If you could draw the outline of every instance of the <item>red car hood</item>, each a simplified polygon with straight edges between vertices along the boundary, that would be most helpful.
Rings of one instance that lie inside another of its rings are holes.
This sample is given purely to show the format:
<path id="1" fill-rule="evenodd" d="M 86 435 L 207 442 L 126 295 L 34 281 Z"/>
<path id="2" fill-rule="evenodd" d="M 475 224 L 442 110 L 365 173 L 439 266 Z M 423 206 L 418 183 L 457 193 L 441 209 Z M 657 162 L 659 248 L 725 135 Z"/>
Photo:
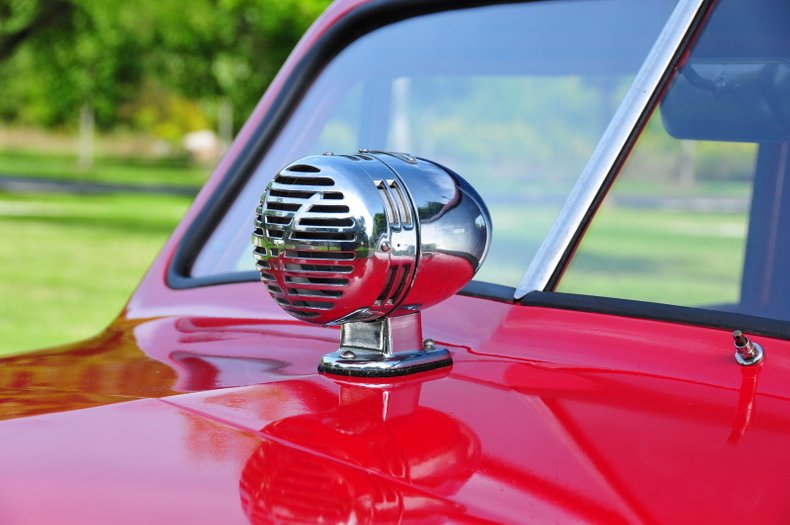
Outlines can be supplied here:
<path id="1" fill-rule="evenodd" d="M 785 522 L 790 510 L 784 488 L 790 477 L 790 460 L 783 452 L 790 423 L 787 395 L 788 342 L 762 339 L 768 355 L 764 364 L 749 369 L 734 365 L 728 332 L 675 325 L 668 331 L 666 323 L 511 305 L 458 296 L 425 314 L 426 333 L 452 350 L 453 368 L 384 383 L 344 380 L 314 373 L 319 356 L 336 348 L 338 332 L 276 317 L 269 320 L 193 318 L 123 319 L 101 336 L 86 343 L 0 361 L 0 386 L 3 390 L 0 429 L 0 520 L 4 523 L 152 523 L 480 521 L 513 522 Z"/>

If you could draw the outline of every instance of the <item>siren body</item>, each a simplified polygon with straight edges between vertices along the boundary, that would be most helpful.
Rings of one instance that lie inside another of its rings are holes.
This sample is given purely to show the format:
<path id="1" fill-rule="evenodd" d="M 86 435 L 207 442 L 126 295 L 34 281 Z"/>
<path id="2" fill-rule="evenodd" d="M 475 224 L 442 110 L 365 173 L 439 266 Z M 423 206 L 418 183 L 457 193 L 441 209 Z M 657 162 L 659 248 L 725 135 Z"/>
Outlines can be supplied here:
<path id="1" fill-rule="evenodd" d="M 256 267 L 271 296 L 285 311 L 306 322 L 323 325 L 364 323 L 407 316 L 415 317 L 414 322 L 399 320 L 395 332 L 410 332 L 402 326 L 415 324 L 417 336 L 421 337 L 418 312 L 455 294 L 471 279 L 484 260 L 491 238 L 491 220 L 487 208 L 476 191 L 456 173 L 434 162 L 399 153 L 369 152 L 362 150 L 358 154 L 309 156 L 290 164 L 277 173 L 262 196 L 256 212 L 253 240 Z M 385 334 L 380 334 L 379 341 L 394 354 L 402 346 Z M 349 326 L 344 335 L 368 333 L 371 326 Z M 395 325 L 384 323 L 381 330 L 391 333 Z"/>

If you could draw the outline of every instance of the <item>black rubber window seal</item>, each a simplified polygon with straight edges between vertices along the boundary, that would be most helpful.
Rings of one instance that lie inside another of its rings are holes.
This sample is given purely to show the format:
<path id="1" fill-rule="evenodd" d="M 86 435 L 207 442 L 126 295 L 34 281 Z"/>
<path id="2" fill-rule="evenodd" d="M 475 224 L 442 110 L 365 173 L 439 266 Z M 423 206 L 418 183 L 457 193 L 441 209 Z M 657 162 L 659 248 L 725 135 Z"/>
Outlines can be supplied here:
<path id="1" fill-rule="evenodd" d="M 660 321 L 670 323 L 732 331 L 738 329 L 752 335 L 759 335 L 783 339 L 790 339 L 790 322 L 734 312 L 693 307 L 689 307 L 643 301 L 557 292 L 533 291 L 524 296 L 518 303 L 523 305 L 593 313 L 623 317 Z"/>

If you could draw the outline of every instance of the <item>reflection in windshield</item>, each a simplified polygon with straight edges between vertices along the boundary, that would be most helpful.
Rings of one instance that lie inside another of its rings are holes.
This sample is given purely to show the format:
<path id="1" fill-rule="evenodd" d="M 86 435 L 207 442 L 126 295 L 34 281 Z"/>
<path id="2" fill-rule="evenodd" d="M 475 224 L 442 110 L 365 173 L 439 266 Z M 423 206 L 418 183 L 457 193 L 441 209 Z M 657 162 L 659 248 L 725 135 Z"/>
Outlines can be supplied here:
<path id="1" fill-rule="evenodd" d="M 624 0 L 577 1 L 491 6 L 426 15 L 389 25 L 362 37 L 343 51 L 319 76 L 245 187 L 196 259 L 192 272 L 195 277 L 253 269 L 249 238 L 255 205 L 269 180 L 284 165 L 297 158 L 326 151 L 351 154 L 361 147 L 389 151 L 404 151 L 442 163 L 466 178 L 481 194 L 492 213 L 494 232 L 492 247 L 477 279 L 512 286 L 519 280 L 658 34 L 675 2 L 664 0 L 637 3 Z"/>

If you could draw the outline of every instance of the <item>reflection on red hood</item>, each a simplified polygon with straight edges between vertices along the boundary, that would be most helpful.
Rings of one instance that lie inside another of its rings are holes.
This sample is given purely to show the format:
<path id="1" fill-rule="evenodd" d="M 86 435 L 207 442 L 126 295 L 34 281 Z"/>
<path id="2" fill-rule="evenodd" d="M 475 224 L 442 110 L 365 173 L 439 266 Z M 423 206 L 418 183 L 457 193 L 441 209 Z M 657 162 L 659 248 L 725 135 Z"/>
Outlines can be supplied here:
<path id="1" fill-rule="evenodd" d="M 1 360 L 0 448 L 0 520 L 12 523 L 245 523 L 251 520 L 318 520 L 480 522 L 732 522 L 784 522 L 790 511 L 785 494 L 790 462 L 782 453 L 790 423 L 789 342 L 760 338 L 770 355 L 748 378 L 733 362 L 730 331 L 676 325 L 669 335 L 664 323 L 595 314 L 510 305 L 456 297 L 424 313 L 425 333 L 453 352 L 453 366 L 442 371 L 365 385 L 318 375 L 314 369 L 321 355 L 337 347 L 337 331 L 286 320 L 171 318 L 120 321 L 103 335 L 86 343 Z"/>
<path id="2" fill-rule="evenodd" d="M 273 440 L 264 441 L 250 456 L 242 473 L 240 487 L 243 506 L 252 523 L 398 523 L 408 516 L 409 521 L 437 523 L 454 507 L 447 502 L 428 497 L 412 488 L 416 486 L 440 496 L 452 496 L 475 471 L 480 463 L 480 445 L 474 433 L 452 417 L 436 410 L 418 406 L 420 383 L 402 384 L 389 388 L 380 384 L 361 386 L 349 382 L 340 386 L 337 407 L 321 413 L 299 415 L 272 422 L 261 430 Z M 282 442 L 298 444 L 311 452 L 287 446 Z"/>

